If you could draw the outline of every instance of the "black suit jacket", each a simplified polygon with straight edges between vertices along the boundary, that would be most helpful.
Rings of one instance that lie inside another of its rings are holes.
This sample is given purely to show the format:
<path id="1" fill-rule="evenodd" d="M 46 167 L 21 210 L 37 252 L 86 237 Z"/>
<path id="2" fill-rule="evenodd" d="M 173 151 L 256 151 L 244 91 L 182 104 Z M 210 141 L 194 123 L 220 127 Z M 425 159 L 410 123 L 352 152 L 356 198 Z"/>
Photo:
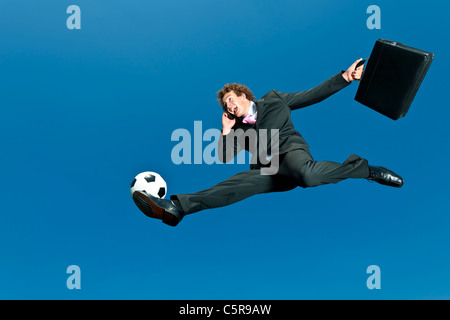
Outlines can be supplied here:
<path id="1" fill-rule="evenodd" d="M 309 146 L 298 131 L 296 131 L 291 120 L 291 111 L 302 108 L 320 102 L 350 84 L 342 76 L 342 71 L 319 85 L 309 90 L 292 93 L 286 93 L 275 90 L 271 90 L 260 99 L 255 101 L 257 113 L 257 120 L 256 124 L 244 124 L 241 119 L 237 119 L 232 132 L 226 135 L 221 135 L 219 142 L 219 160 L 223 162 L 227 162 L 234 158 L 240 151 L 244 149 L 252 153 L 251 168 L 259 168 L 267 163 L 260 163 L 260 157 L 255 156 L 262 153 L 264 158 L 266 154 L 271 154 L 271 129 L 277 129 L 279 133 L 278 139 L 279 143 L 279 155 L 283 154 L 293 150 L 300 149 L 308 150 Z M 261 132 L 267 129 L 267 139 L 262 145 L 262 151 L 260 146 Z M 252 136 L 256 133 L 256 137 Z"/>

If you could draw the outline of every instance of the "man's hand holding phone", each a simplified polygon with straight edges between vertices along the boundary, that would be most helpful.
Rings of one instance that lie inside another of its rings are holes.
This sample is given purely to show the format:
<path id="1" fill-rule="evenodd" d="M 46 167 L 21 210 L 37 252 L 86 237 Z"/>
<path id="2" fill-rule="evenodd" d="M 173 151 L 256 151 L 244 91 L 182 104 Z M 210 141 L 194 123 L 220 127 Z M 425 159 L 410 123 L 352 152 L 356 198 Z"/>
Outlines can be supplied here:
<path id="1" fill-rule="evenodd" d="M 231 115 L 227 112 L 224 112 L 222 116 L 222 127 L 223 125 L 222 134 L 224 135 L 228 135 L 226 134 L 230 133 L 231 129 L 235 124 L 236 122 L 236 118 L 230 119 L 229 115 Z"/>

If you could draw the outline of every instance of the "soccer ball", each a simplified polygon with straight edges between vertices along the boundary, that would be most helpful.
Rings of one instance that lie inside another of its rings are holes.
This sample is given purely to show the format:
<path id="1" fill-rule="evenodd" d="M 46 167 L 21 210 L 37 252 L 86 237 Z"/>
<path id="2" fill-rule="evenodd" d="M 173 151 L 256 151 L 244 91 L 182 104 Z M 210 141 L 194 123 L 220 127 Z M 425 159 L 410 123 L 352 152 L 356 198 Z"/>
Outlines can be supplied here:
<path id="1" fill-rule="evenodd" d="M 165 181 L 158 173 L 152 172 L 142 172 L 135 177 L 131 184 L 130 191 L 132 197 L 135 191 L 145 191 L 146 193 L 155 197 L 163 199 L 167 193 L 167 185 Z"/>

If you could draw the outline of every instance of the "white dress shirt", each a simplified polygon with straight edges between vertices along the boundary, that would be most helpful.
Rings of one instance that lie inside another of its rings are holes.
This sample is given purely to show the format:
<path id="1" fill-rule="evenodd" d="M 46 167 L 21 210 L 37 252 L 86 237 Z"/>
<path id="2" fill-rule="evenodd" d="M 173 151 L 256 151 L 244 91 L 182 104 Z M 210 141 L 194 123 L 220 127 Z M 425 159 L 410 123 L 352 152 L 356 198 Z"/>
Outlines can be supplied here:
<path id="1" fill-rule="evenodd" d="M 250 118 L 255 121 L 257 120 L 257 116 L 256 105 L 252 100 L 251 103 L 251 104 L 248 111 L 247 115 L 248 115 L 252 116 Z"/>

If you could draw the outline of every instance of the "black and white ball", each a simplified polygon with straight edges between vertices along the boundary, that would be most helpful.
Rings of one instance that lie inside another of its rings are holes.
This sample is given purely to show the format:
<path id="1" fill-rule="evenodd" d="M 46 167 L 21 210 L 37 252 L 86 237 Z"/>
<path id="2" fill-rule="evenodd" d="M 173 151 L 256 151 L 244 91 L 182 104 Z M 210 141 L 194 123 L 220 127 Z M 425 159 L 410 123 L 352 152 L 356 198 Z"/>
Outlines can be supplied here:
<path id="1" fill-rule="evenodd" d="M 148 194 L 162 199 L 166 196 L 167 192 L 167 185 L 164 179 L 157 173 L 147 171 L 149 172 L 143 172 L 137 175 L 132 182 L 130 189 L 131 195 L 132 197 L 135 191 L 144 191 Z"/>

